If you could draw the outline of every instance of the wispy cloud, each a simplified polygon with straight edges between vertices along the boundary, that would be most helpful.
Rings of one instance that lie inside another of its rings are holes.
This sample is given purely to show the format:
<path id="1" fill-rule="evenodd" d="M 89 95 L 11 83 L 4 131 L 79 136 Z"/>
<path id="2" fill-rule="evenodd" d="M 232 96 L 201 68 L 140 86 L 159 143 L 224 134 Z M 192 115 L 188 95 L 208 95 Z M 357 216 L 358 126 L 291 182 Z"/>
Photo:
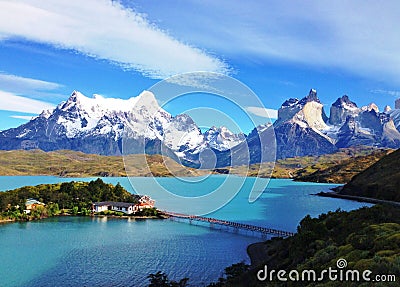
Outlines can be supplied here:
<path id="1" fill-rule="evenodd" d="M 23 77 L 2 72 L 0 72 L 0 85 L 2 89 L 11 90 L 16 89 L 19 87 L 23 87 L 24 89 L 37 90 L 55 90 L 60 88 L 63 87 L 61 84 L 30 78 Z"/>
<path id="2" fill-rule="evenodd" d="M 28 121 L 32 119 L 33 116 L 28 116 L 16 115 L 12 115 L 9 117 L 17 119 L 28 120 Z"/>
<path id="3" fill-rule="evenodd" d="M 45 102 L 16 95 L 11 93 L 0 90 L 0 110 L 20 112 L 24 113 L 33 114 L 38 114 L 45 110 L 55 108 L 52 104 Z"/>
<path id="4" fill-rule="evenodd" d="M 250 56 L 257 59 L 280 61 L 317 67 L 338 68 L 365 77 L 400 83 L 400 59 L 398 53 L 400 46 L 400 35 L 397 27 L 400 10 L 400 1 L 390 0 L 382 2 L 357 0 L 353 1 L 280 1 L 260 1 L 256 0 L 242 1 L 223 0 L 217 1 L 209 0 L 199 1 L 179 1 L 181 9 L 170 18 L 164 11 L 173 4 L 169 1 L 152 6 L 141 3 L 150 11 L 149 15 L 155 14 L 168 27 L 178 35 L 198 45 L 228 56 L 242 59 Z"/>
<path id="5" fill-rule="evenodd" d="M 1 90 L 9 92 L 13 94 L 21 95 L 25 95 L 31 98 L 37 98 L 60 99 L 66 97 L 57 93 L 57 90 L 64 87 L 62 84 L 36 79 L 18 76 L 16 75 L 8 74 L 4 72 L 0 72 L 0 84 Z"/>
<path id="6" fill-rule="evenodd" d="M 246 111 L 260 117 L 272 119 L 277 119 L 278 117 L 278 111 L 274 109 L 265 108 L 259 107 L 245 107 Z"/>
<path id="7" fill-rule="evenodd" d="M 372 90 L 369 92 L 376 94 L 380 94 L 389 95 L 395 97 L 400 97 L 400 91 L 394 90 L 375 89 L 373 90 Z"/>
<path id="8" fill-rule="evenodd" d="M 224 92 L 217 87 L 226 77 L 225 75 L 217 73 L 209 72 L 195 72 L 193 73 L 187 73 L 176 75 L 172 77 L 165 79 L 165 83 L 174 84 L 188 88 L 193 92 L 197 91 L 215 93 L 219 94 Z M 156 84 L 159 85 L 160 83 Z"/>
<path id="9" fill-rule="evenodd" d="M 162 78 L 179 73 L 201 70 L 226 73 L 228 69 L 227 65 L 219 59 L 199 49 L 177 40 L 148 21 L 143 15 L 128 9 L 115 1 L 77 0 L 45 0 L 37 1 L 33 0 L 17 1 L 0 1 L 0 39 L 19 37 L 33 41 L 50 44 L 58 48 L 71 49 L 96 58 L 108 60 L 129 69 L 134 69 L 151 78 Z"/>

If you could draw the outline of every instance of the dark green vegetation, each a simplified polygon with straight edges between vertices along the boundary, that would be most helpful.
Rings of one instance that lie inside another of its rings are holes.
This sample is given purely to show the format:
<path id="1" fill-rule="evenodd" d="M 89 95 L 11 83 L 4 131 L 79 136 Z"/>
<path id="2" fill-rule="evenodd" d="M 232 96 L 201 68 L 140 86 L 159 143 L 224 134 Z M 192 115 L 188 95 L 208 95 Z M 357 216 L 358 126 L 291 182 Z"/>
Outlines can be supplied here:
<path id="1" fill-rule="evenodd" d="M 100 179 L 88 182 L 70 182 L 54 184 L 43 184 L 35 186 L 27 186 L 10 191 L 0 192 L 0 218 L 7 219 L 24 220 L 44 218 L 63 213 L 67 213 L 73 215 L 89 215 L 91 211 L 92 202 L 105 201 L 119 201 L 137 203 L 136 197 L 127 191 L 119 184 L 115 186 L 105 183 Z M 34 198 L 47 205 L 39 206 L 28 215 L 24 213 L 25 203 L 28 198 Z"/>
<path id="2" fill-rule="evenodd" d="M 237 276 L 240 276 L 249 270 L 251 267 L 243 262 L 241 262 L 228 267 L 224 271 L 224 275 L 218 279 L 218 282 L 212 283 L 206 287 L 212 287 L 225 286 L 225 284 L 236 281 Z M 179 281 L 170 280 L 166 274 L 160 271 L 154 274 L 150 274 L 148 277 L 150 283 L 147 287 L 184 287 L 189 286 L 189 278 L 184 278 Z"/>
<path id="3" fill-rule="evenodd" d="M 149 275 L 148 278 L 150 282 L 149 287 L 184 287 L 188 286 L 188 278 L 184 278 L 179 281 L 179 282 L 168 279 L 167 275 L 166 274 L 159 271 L 158 273 L 152 274 Z"/>
<path id="4" fill-rule="evenodd" d="M 46 152 L 39 150 L 14 150 L 12 151 L 0 151 L 0 175 L 53 175 L 67 177 L 89 177 L 98 176 L 102 177 L 113 176 L 126 176 L 126 172 L 122 156 L 104 156 L 73 151 L 65 150 L 50 152 Z M 180 176 L 193 176 L 205 174 L 203 172 L 182 166 L 170 158 L 159 155 L 128 155 L 125 159 L 126 166 L 130 176 L 169 176 L 173 175 Z"/>
<path id="5" fill-rule="evenodd" d="M 400 150 L 398 150 L 384 157 L 379 161 L 354 177 L 349 183 L 345 185 L 339 193 L 349 195 L 367 197 L 400 202 Z"/>
<path id="6" fill-rule="evenodd" d="M 266 286 L 256 282 L 256 272 L 266 264 L 270 269 L 297 270 L 313 269 L 319 274 L 323 269 L 336 268 L 336 262 L 341 258 L 347 259 L 348 264 L 347 268 L 362 271 L 367 269 L 372 271 L 374 275 L 381 274 L 393 274 L 399 276 L 400 272 L 400 209 L 394 207 L 378 205 L 370 208 L 363 208 L 350 212 L 338 211 L 320 215 L 319 218 L 306 217 L 301 221 L 296 235 L 287 239 L 276 239 L 253 245 L 249 247 L 249 254 L 255 253 L 264 255 L 253 262 L 252 270 L 237 277 L 238 284 L 229 286 L 248 286 L 248 282 L 253 282 L 249 286 Z M 329 282 L 326 286 L 344 286 L 342 282 Z M 399 286 L 399 282 L 382 285 L 377 284 L 372 286 Z M 371 286 L 371 282 L 362 284 L 346 285 L 347 286 Z M 282 284 L 277 286 L 298 286 L 295 281 L 293 284 Z M 317 286 L 317 284 L 309 282 L 303 286 Z"/>
<path id="7" fill-rule="evenodd" d="M 276 238 L 265 242 L 249 245 L 248 252 L 252 260 L 252 266 L 241 263 L 235 264 L 225 269 L 225 275 L 216 282 L 209 285 L 209 287 L 227 286 L 231 287 L 250 286 L 356 286 L 400 286 L 399 278 L 400 274 L 400 209 L 394 207 L 377 205 L 370 208 L 363 208 L 350 212 L 338 211 L 320 215 L 319 218 L 306 217 L 300 222 L 296 236 L 285 239 Z M 342 257 L 348 264 L 345 270 L 359 270 L 361 274 L 365 270 L 372 270 L 370 278 L 374 279 L 376 275 L 396 275 L 396 282 L 374 283 L 361 281 L 357 282 L 326 281 L 316 282 L 309 281 L 299 282 L 281 282 L 277 280 L 276 273 L 272 282 L 267 281 L 261 282 L 257 280 L 257 272 L 267 265 L 269 270 L 297 270 L 300 275 L 303 270 L 314 270 L 319 275 L 321 271 L 330 267 L 339 271 L 336 264 Z M 164 285 L 149 285 L 153 286 L 166 286 Z"/>
<path id="8" fill-rule="evenodd" d="M 367 168 L 376 162 L 385 155 L 393 151 L 389 149 L 377 149 L 372 147 L 360 146 L 361 147 L 344 148 L 335 153 L 318 156 L 310 156 L 290 158 L 278 160 L 274 165 L 270 163 L 255 164 L 250 166 L 248 172 L 246 167 L 234 167 L 229 171 L 234 174 L 252 176 L 267 177 L 271 176 L 271 170 L 273 178 L 292 178 L 296 180 L 303 181 L 335 183 L 344 183 L 349 181 L 354 176 Z"/>

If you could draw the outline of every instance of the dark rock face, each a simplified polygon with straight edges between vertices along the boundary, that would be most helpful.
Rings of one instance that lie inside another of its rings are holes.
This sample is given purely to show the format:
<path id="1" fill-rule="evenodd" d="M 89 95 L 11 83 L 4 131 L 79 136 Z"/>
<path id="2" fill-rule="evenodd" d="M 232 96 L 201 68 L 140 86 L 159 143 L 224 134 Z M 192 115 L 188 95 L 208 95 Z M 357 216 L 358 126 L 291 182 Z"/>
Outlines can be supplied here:
<path id="1" fill-rule="evenodd" d="M 358 112 L 358 108 L 356 104 L 349 99 L 347 95 L 345 95 L 340 98 L 337 99 L 332 105 L 330 109 L 330 114 L 329 123 L 333 125 L 338 125 L 343 124 L 346 120 L 347 116 L 352 115 L 356 115 Z"/>
<path id="2" fill-rule="evenodd" d="M 396 99 L 395 104 L 395 109 L 400 109 L 400 99 Z"/>
<path id="3" fill-rule="evenodd" d="M 365 129 L 361 130 L 357 121 L 355 117 L 351 116 L 346 117 L 346 121 L 340 129 L 338 133 L 338 140 L 335 145 L 339 148 L 354 146 L 359 145 L 365 145 L 369 146 L 374 145 L 375 141 L 374 135 L 369 132 L 369 131 Z"/>
<path id="4" fill-rule="evenodd" d="M 276 139 L 277 143 L 277 158 L 287 158 L 296 156 L 317 155 L 336 152 L 337 148 L 334 144 L 311 128 L 304 128 L 296 124 L 287 123 L 275 128 Z"/>
<path id="5" fill-rule="evenodd" d="M 390 116 L 384 113 L 378 113 L 374 110 L 367 110 L 362 112 L 357 116 L 348 116 L 345 123 L 341 127 L 338 133 L 338 140 L 335 145 L 340 148 L 361 145 L 395 148 L 400 147 L 400 133 L 395 127 L 394 123 Z"/>

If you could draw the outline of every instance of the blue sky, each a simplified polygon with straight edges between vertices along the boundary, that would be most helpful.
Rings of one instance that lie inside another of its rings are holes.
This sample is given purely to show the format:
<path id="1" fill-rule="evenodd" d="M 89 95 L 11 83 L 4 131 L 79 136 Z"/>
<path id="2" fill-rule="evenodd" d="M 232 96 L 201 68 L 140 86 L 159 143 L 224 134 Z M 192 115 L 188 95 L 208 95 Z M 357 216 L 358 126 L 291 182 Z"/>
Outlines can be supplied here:
<path id="1" fill-rule="evenodd" d="M 396 1 L 303 1 L 299 2 L 279 1 L 201 1 L 189 0 L 153 1 L 149 0 L 127 1 L 26 0 L 16 1 L 0 1 L 0 130 L 14 127 L 24 122 L 30 117 L 67 99 L 73 90 L 80 90 L 84 95 L 100 94 L 106 97 L 130 98 L 165 78 L 180 73 L 198 71 L 216 72 L 236 78 L 255 92 L 266 108 L 277 110 L 286 98 L 305 96 L 311 88 L 316 88 L 327 113 L 334 99 L 346 94 L 360 106 L 374 101 L 382 109 L 387 103 L 393 107 L 394 100 L 400 96 L 400 33 L 397 26 L 400 13 L 400 3 Z M 187 111 L 201 105 L 216 109 L 224 109 L 224 113 L 235 115 L 235 124 L 246 134 L 252 127 L 233 106 L 221 104 L 212 97 L 198 94 L 190 100 L 167 104 L 166 109 L 173 114 Z M 200 126 L 206 127 L 212 124 L 212 117 L 193 112 L 193 116 Z M 259 113 L 250 104 L 241 106 L 243 111 Z M 224 124 L 223 120 L 215 117 L 215 125 Z M 268 120 L 257 116 L 257 124 Z"/>

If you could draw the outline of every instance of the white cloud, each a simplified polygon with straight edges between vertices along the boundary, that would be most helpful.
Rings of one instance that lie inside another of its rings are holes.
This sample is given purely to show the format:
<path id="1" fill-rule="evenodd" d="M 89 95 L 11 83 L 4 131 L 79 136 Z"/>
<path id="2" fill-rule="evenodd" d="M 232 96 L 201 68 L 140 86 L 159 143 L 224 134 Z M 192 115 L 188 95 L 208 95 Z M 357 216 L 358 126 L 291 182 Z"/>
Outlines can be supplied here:
<path id="1" fill-rule="evenodd" d="M 28 116 L 16 115 L 12 115 L 9 117 L 13 118 L 25 120 L 29 120 L 28 121 L 32 119 L 34 117 L 32 116 Z"/>
<path id="2" fill-rule="evenodd" d="M 31 78 L 27 78 L 15 75 L 3 73 L 0 72 L 0 87 L 4 90 L 14 90 L 20 88 L 32 90 L 55 90 L 60 88 L 64 86 L 57 83 L 40 80 Z"/>
<path id="3" fill-rule="evenodd" d="M 259 107 L 246 107 L 245 110 L 257 116 L 265 118 L 273 119 L 277 119 L 278 117 L 278 111 L 274 109 L 265 108 Z"/>
<path id="4" fill-rule="evenodd" d="M 65 86 L 60 84 L 52 82 L 30 78 L 23 77 L 15 75 L 4 73 L 6 72 L 0 72 L 0 86 L 1 90 L 9 92 L 13 94 L 21 95 L 25 95 L 31 98 L 36 98 L 41 99 L 45 98 L 53 100 L 57 99 L 61 99 L 65 98 L 65 95 L 61 95 L 56 91 Z"/>
<path id="5" fill-rule="evenodd" d="M 386 90 L 380 89 L 377 89 L 369 91 L 376 94 L 384 94 L 396 97 L 400 97 L 400 91 L 394 90 Z"/>
<path id="6" fill-rule="evenodd" d="M 173 76 L 165 79 L 164 82 L 174 84 L 184 87 L 194 89 L 190 92 L 200 91 L 203 92 L 218 93 L 216 94 L 223 93 L 218 87 L 218 84 L 228 76 L 223 75 L 218 73 L 208 72 L 195 72 L 191 73 L 185 73 Z"/>
<path id="7" fill-rule="evenodd" d="M 0 32 L 1 38 L 12 37 L 21 37 L 33 41 L 50 44 L 63 49 L 72 49 L 93 57 L 112 61 L 126 68 L 134 69 L 152 78 L 162 78 L 180 73 L 200 70 L 227 73 L 227 65 L 217 58 L 209 55 L 203 51 L 178 41 L 146 20 L 143 15 L 127 9 L 115 1 L 77 0 L 35 0 L 13 1 L 0 1 Z"/>
<path id="8" fill-rule="evenodd" d="M 45 102 L 32 99 L 20 96 L 4 91 L 0 91 L 0 110 L 12 111 L 25 113 L 36 114 L 40 114 L 44 110 L 55 108 L 52 104 Z"/>
<path id="9" fill-rule="evenodd" d="M 266 60 L 293 62 L 316 67 L 338 68 L 360 76 L 390 82 L 400 83 L 400 56 L 400 33 L 398 27 L 400 11 L 400 2 L 396 0 L 378 1 L 365 1 L 361 0 L 347 1 L 343 0 L 333 1 L 264 1 L 252 0 L 246 1 L 224 0 L 216 1 L 212 0 L 194 1 L 182 1 L 183 8 L 176 12 L 172 20 L 165 11 L 172 4 L 169 0 L 157 7 L 147 7 L 151 16 L 153 11 L 163 21 L 173 28 L 175 33 L 193 43 L 232 57 L 241 59 Z"/>

